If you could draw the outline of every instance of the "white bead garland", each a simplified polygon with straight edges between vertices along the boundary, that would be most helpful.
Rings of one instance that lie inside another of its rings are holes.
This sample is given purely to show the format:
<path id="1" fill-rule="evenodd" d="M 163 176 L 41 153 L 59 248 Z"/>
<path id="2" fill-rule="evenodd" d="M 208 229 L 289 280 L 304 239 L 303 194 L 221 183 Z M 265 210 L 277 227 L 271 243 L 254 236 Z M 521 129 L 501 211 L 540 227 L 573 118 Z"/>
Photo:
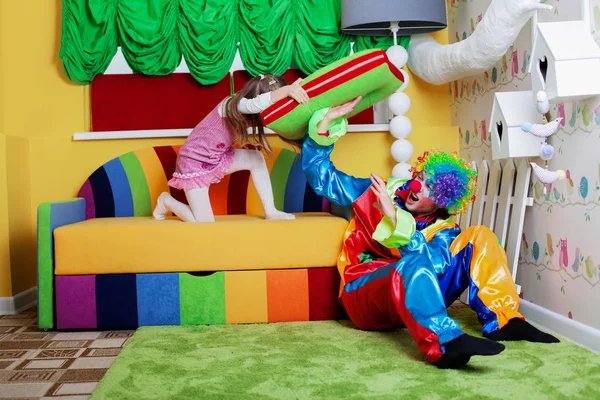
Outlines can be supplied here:
<path id="1" fill-rule="evenodd" d="M 405 116 L 395 116 L 390 122 L 390 134 L 397 139 L 404 139 L 409 136 L 412 130 L 412 122 Z"/>
<path id="2" fill-rule="evenodd" d="M 392 173 L 392 177 L 397 178 L 409 179 L 412 178 L 412 166 L 409 164 L 405 162 L 401 163 L 399 163 L 393 168 Z"/>
<path id="3" fill-rule="evenodd" d="M 404 67 L 407 63 L 408 59 L 408 53 L 404 47 L 397 45 L 392 45 L 386 52 L 387 56 L 390 61 L 396 68 L 400 69 Z"/>
<path id="4" fill-rule="evenodd" d="M 400 139 L 395 141 L 392 145 L 391 149 L 391 153 L 394 160 L 400 163 L 409 161 L 412 156 L 414 151 L 413 145 L 407 140 L 405 139 Z"/>
<path id="5" fill-rule="evenodd" d="M 389 97 L 388 101 L 389 109 L 394 116 L 389 124 L 392 136 L 397 139 L 392 145 L 391 150 L 391 154 L 393 158 L 397 163 L 392 170 L 392 177 L 396 178 L 409 179 L 412 177 L 412 167 L 408 163 L 414 152 L 413 146 L 406 138 L 412 133 L 412 122 L 405 115 L 409 110 L 411 106 L 410 98 L 404 92 L 409 83 L 408 75 L 403 69 L 401 71 L 404 77 L 404 83 L 396 92 Z M 392 46 L 387 52 L 388 56 L 393 64 L 399 68 L 404 67 L 408 59 L 408 55 L 405 49 L 399 50 L 396 46 Z M 406 52 L 406 58 L 403 57 Z"/>
<path id="6" fill-rule="evenodd" d="M 405 93 L 401 92 L 396 92 L 390 96 L 389 101 L 389 105 L 390 109 L 394 115 L 403 115 L 407 113 L 410 108 L 411 104 L 410 98 Z"/>
<path id="7" fill-rule="evenodd" d="M 396 92 L 404 92 L 407 87 L 408 87 L 410 80 L 408 73 L 407 73 L 403 70 L 401 70 L 401 71 L 403 75 L 404 82 L 401 86 Z"/>

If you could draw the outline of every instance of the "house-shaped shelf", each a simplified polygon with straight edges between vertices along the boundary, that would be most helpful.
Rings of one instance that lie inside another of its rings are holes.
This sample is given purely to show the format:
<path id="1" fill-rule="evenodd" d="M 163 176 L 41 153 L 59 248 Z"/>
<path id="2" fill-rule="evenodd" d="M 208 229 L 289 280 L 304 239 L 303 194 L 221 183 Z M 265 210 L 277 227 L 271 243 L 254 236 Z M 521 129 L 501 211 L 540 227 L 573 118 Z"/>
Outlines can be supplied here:
<path id="1" fill-rule="evenodd" d="M 536 32 L 529 72 L 531 73 L 533 96 L 540 90 L 545 90 L 551 103 L 570 102 L 600 95 L 600 49 L 583 21 L 571 21 L 567 22 L 537 23 Z"/>
<path id="2" fill-rule="evenodd" d="M 488 129 L 492 144 L 492 156 L 493 160 L 500 159 L 526 157 L 538 157 L 543 140 L 529 133 L 525 132 L 521 129 L 521 125 L 526 122 L 535 123 L 542 123 L 541 119 L 541 115 L 537 110 L 536 104 L 531 91 L 524 91 L 520 92 L 498 92 L 495 94 L 491 117 Z"/>

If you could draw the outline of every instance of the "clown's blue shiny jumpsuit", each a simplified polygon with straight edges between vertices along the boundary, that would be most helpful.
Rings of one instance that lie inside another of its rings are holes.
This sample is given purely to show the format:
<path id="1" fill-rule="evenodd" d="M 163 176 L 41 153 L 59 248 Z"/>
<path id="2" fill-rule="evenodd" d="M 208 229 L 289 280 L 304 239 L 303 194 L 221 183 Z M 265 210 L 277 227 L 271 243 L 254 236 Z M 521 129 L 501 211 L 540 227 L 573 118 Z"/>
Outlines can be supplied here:
<path id="1" fill-rule="evenodd" d="M 484 226 L 471 227 L 462 232 L 452 220 L 441 220 L 421 229 L 408 212 L 398 208 L 396 227 L 373 206 L 378 197 L 370 190 L 371 180 L 352 177 L 337 170 L 329 158 L 334 146 L 320 146 L 308 136 L 304 142 L 302 152 L 302 165 L 308 181 L 316 193 L 341 206 L 351 207 L 354 215 L 345 234 L 342 252 L 338 261 L 338 267 L 342 280 L 340 298 L 351 320 L 360 329 L 375 330 L 406 326 L 422 351 L 433 364 L 444 354 L 444 344 L 454 339 L 463 333 L 456 321 L 448 316 L 446 309 L 468 287 L 470 291 L 469 300 L 483 326 L 483 334 L 502 328 L 511 318 L 523 318 L 519 312 L 519 297 L 507 265 L 506 255 L 493 232 Z M 387 187 L 391 195 L 399 188 L 407 187 L 408 181 L 390 180 Z"/>

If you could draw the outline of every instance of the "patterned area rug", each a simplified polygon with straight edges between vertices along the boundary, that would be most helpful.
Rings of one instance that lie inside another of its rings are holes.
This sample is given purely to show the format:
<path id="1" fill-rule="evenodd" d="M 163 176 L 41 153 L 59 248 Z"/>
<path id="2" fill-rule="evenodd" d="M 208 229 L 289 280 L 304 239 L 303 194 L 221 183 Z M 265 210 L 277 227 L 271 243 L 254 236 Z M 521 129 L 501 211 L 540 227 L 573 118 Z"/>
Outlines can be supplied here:
<path id="1" fill-rule="evenodd" d="M 0 399 L 58 399 L 79 400 L 88 398 L 134 331 L 80 332 L 45 332 L 37 328 L 37 316 L 35 308 L 16 315 L 0 316 Z"/>
<path id="2" fill-rule="evenodd" d="M 506 351 L 495 357 L 475 357 L 464 370 L 440 370 L 427 363 L 407 331 L 403 329 L 386 332 L 368 332 L 356 330 L 349 321 L 324 321 L 318 322 L 209 326 L 145 327 L 137 330 L 93 394 L 92 399 L 337 399 L 343 398 L 412 399 L 600 399 L 600 356 L 566 341 L 556 344 L 540 344 L 524 342 L 506 342 Z M 450 313 L 468 333 L 479 335 L 481 327 L 473 310 L 453 308 Z"/>

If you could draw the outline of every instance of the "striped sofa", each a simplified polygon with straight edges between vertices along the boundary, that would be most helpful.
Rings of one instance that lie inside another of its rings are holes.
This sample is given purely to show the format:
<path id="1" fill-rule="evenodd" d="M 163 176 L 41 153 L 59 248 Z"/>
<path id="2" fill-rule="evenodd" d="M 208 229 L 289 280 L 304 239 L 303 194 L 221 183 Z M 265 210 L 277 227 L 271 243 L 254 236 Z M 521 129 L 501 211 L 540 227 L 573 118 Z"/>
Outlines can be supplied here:
<path id="1" fill-rule="evenodd" d="M 213 224 L 189 224 L 172 217 L 164 221 L 154 221 L 151 216 L 158 195 L 165 190 L 185 203 L 185 194 L 167 186 L 167 178 L 173 174 L 179 146 L 161 146 L 128 153 L 105 163 L 84 182 L 76 198 L 62 202 L 42 203 L 38 210 L 38 271 L 39 327 L 46 329 L 117 329 L 153 325 L 249 323 L 337 319 L 341 312 L 337 299 L 339 276 L 335 267 L 347 221 L 346 210 L 337 208 L 315 194 L 308 184 L 301 169 L 299 156 L 290 150 L 277 148 L 267 161 L 277 208 L 297 214 L 296 221 L 269 221 L 262 217 L 262 207 L 248 171 L 236 172 L 210 188 L 210 199 L 218 221 Z"/>

